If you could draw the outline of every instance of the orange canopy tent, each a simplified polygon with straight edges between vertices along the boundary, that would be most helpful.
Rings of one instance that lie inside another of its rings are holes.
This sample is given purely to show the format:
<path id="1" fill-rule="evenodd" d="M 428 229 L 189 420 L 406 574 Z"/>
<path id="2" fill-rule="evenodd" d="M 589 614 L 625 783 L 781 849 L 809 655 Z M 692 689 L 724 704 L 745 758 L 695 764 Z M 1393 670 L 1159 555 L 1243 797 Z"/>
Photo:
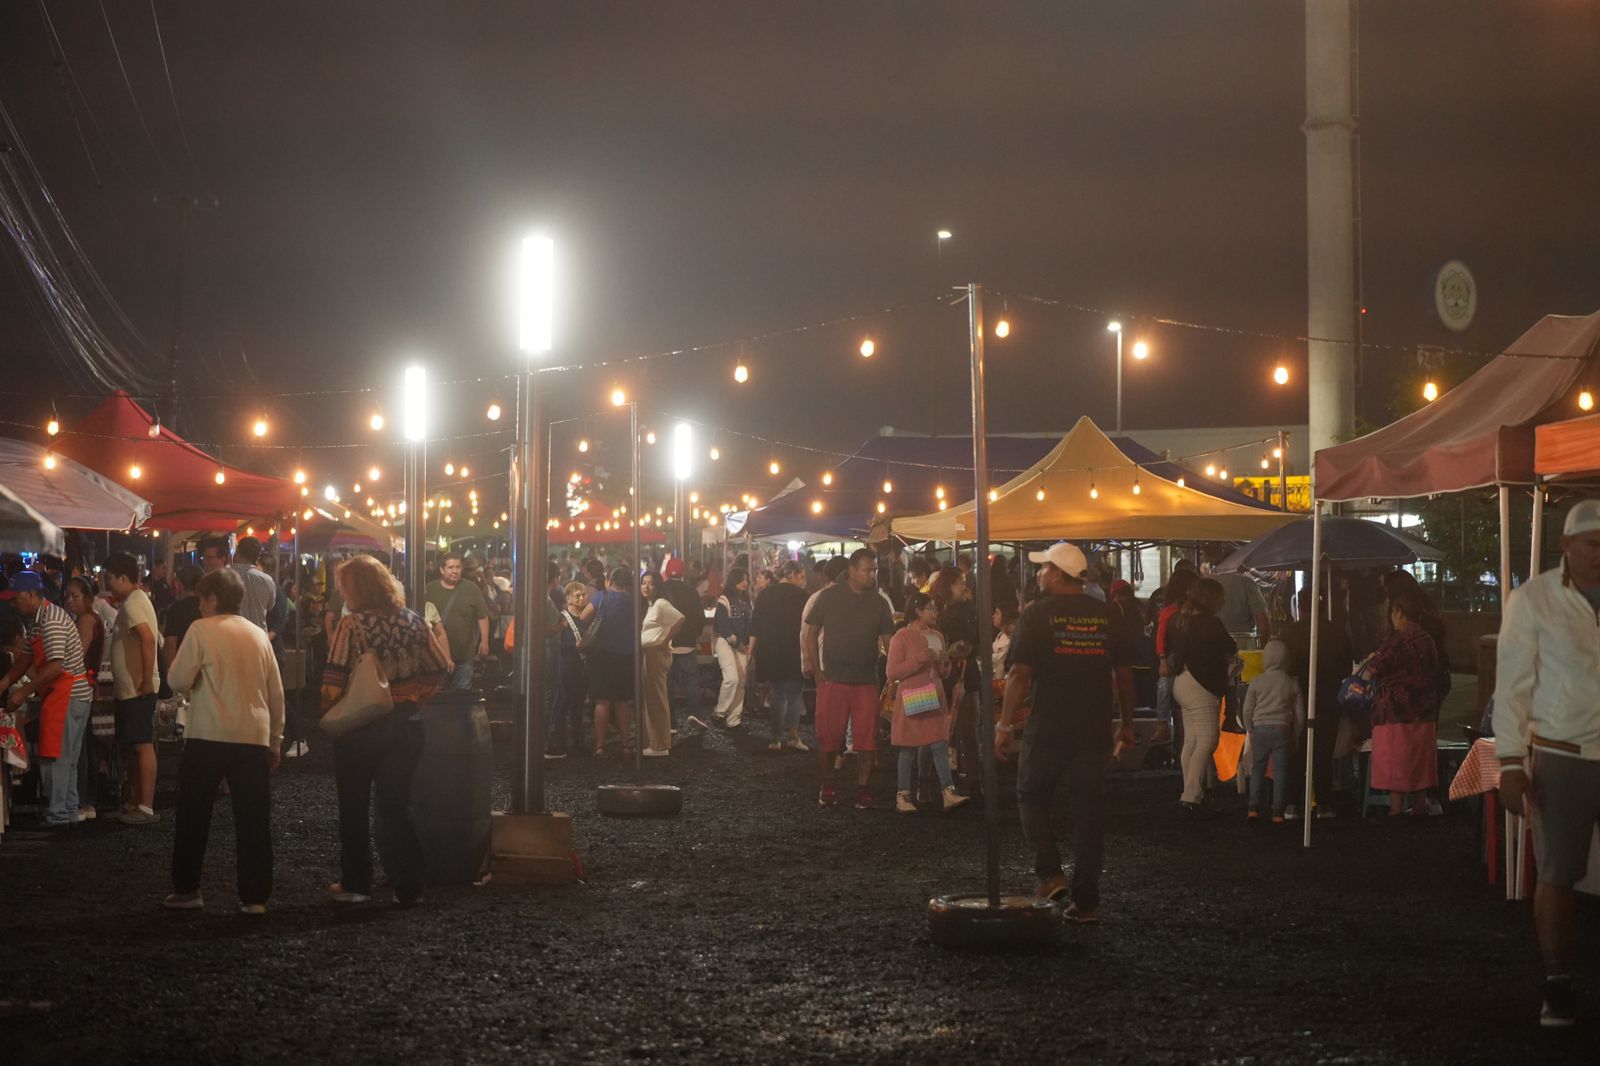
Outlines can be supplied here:
<path id="1" fill-rule="evenodd" d="M 1535 429 L 1535 472 L 1543 478 L 1554 479 L 1591 478 L 1600 472 L 1600 413 L 1539 426 Z"/>
<path id="2" fill-rule="evenodd" d="M 55 440 L 54 449 L 137 493 L 151 503 L 151 517 L 143 526 L 172 530 L 229 529 L 240 521 L 255 520 L 270 525 L 277 516 L 297 512 L 301 505 L 300 489 L 287 479 L 255 474 L 221 462 L 162 426 L 154 437 L 149 433 L 156 420 L 125 392 L 118 390 L 75 427 L 65 428 Z"/>

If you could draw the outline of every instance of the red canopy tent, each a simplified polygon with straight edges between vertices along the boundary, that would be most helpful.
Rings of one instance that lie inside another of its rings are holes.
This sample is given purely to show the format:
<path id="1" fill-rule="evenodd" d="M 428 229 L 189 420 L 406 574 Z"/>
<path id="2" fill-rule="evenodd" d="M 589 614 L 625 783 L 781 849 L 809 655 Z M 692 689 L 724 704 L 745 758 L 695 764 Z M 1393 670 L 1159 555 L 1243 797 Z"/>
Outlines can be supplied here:
<path id="1" fill-rule="evenodd" d="M 240 521 L 255 520 L 271 525 L 277 516 L 297 512 L 302 504 L 299 489 L 290 480 L 254 474 L 222 463 L 163 426 L 156 437 L 149 436 L 155 420 L 126 392 L 118 390 L 75 427 L 63 430 L 55 442 L 55 450 L 135 491 L 150 502 L 152 513 L 144 527 L 174 530 L 228 529 Z M 130 475 L 134 464 L 141 470 L 138 479 Z M 215 481 L 219 469 L 224 477 L 222 485 Z"/>

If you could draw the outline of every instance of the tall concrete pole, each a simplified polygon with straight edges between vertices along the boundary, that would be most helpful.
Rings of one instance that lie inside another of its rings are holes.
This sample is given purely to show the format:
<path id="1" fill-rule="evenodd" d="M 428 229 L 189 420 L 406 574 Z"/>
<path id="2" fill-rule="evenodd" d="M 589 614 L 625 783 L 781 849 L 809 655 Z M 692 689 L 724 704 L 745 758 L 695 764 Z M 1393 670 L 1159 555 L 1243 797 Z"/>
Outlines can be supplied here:
<path id="1" fill-rule="evenodd" d="M 1320 339 L 1309 342 L 1309 446 L 1312 455 L 1353 433 L 1355 409 L 1355 341 L 1358 310 L 1356 292 L 1353 147 L 1355 131 L 1352 50 L 1352 0 L 1306 0 L 1306 81 L 1307 115 L 1303 128 L 1307 146 L 1308 336 Z"/>

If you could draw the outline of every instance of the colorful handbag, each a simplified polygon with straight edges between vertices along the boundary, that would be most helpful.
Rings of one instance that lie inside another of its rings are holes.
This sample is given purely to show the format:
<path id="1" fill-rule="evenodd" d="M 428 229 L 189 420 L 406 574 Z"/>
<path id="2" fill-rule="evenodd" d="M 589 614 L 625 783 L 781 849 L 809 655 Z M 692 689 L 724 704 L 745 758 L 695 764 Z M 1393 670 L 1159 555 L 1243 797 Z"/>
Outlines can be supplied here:
<path id="1" fill-rule="evenodd" d="M 1337 696 L 1337 701 L 1342 708 L 1354 711 L 1370 710 L 1375 702 L 1377 689 L 1375 682 L 1358 673 L 1344 679 L 1340 685 Z"/>
<path id="2" fill-rule="evenodd" d="M 900 698 L 906 717 L 915 717 L 941 710 L 940 687 L 935 681 L 922 681 L 915 683 L 902 683 L 899 690 Z"/>

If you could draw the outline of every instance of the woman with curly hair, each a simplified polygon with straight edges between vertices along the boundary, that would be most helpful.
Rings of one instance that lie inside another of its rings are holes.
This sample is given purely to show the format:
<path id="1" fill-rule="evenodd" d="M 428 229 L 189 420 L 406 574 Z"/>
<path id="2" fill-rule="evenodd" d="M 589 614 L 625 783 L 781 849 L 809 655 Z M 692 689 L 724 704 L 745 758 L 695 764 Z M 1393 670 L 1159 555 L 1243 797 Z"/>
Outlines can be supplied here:
<path id="1" fill-rule="evenodd" d="M 345 561 L 335 576 L 348 610 L 333 637 L 321 682 L 321 703 L 325 712 L 343 697 L 360 655 L 373 651 L 389 683 L 394 705 L 392 712 L 333 741 L 341 850 L 341 880 L 330 887 L 333 901 L 348 904 L 370 901 L 374 887 L 369 841 L 369 805 L 375 789 L 379 814 L 378 851 L 401 906 L 421 901 L 424 861 L 411 812 L 411 784 L 422 753 L 424 733 L 417 711 L 447 677 L 447 656 L 420 615 L 405 606 L 402 588 L 393 575 L 373 556 L 358 556 Z"/>

